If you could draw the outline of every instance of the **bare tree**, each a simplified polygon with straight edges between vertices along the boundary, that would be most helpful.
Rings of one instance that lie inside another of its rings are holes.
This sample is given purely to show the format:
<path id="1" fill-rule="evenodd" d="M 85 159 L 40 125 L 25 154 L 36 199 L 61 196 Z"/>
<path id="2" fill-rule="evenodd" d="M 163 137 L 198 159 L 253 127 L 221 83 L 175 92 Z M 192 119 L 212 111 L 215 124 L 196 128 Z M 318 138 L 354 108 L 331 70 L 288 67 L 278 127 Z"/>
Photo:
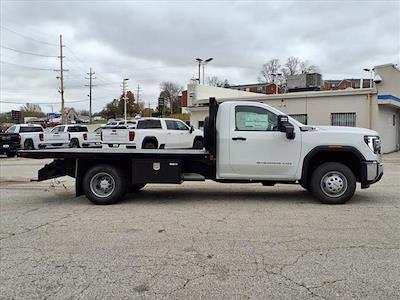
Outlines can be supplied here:
<path id="1" fill-rule="evenodd" d="M 275 76 L 271 74 L 276 74 L 280 72 L 281 68 L 281 63 L 280 65 L 279 59 L 274 58 L 263 64 L 260 73 L 258 77 L 258 81 L 261 82 L 273 82 Z"/>
<path id="2" fill-rule="evenodd" d="M 291 75 L 295 75 L 300 73 L 300 67 L 302 63 L 300 59 L 297 57 L 292 56 L 288 58 L 287 58 L 286 62 L 283 68 L 282 69 L 283 74 L 286 76 Z"/>
<path id="3" fill-rule="evenodd" d="M 161 93 L 163 98 L 164 98 L 165 104 L 166 106 L 170 108 L 171 113 L 179 113 L 181 108 L 181 101 L 180 97 L 179 97 L 183 89 L 183 87 L 178 84 L 169 81 L 165 81 L 160 84 Z"/>
<path id="4" fill-rule="evenodd" d="M 208 85 L 218 87 L 222 87 L 226 88 L 231 86 L 229 85 L 231 85 L 227 79 L 222 80 L 220 79 L 216 76 L 210 76 L 212 77 L 208 77 L 207 80 Z"/>
<path id="5" fill-rule="evenodd" d="M 303 73 L 318 73 L 320 71 L 318 66 L 315 65 L 310 63 L 308 60 L 304 60 L 306 61 L 302 61 L 300 65 L 300 72 Z"/>
<path id="6" fill-rule="evenodd" d="M 27 103 L 19 109 L 21 110 L 23 116 L 26 117 L 40 117 L 45 116 L 39 104 L 31 103 Z"/>

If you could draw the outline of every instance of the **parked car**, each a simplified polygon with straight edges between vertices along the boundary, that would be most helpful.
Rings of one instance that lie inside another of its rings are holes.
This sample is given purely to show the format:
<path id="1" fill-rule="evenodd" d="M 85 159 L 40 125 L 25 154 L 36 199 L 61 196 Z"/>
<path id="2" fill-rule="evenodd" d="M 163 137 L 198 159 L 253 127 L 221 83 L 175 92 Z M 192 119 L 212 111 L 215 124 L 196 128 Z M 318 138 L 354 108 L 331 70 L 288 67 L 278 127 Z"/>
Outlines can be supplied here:
<path id="1" fill-rule="evenodd" d="M 20 148 L 23 149 L 30 150 L 46 148 L 61 147 L 67 147 L 70 143 L 68 133 L 55 135 L 54 134 L 45 132 L 41 125 L 33 124 L 18 124 L 14 125 L 7 129 L 6 133 L 3 135 L 18 134 L 20 137 Z"/>
<path id="2" fill-rule="evenodd" d="M 75 124 L 67 124 L 65 125 L 59 125 L 53 128 L 50 132 L 55 137 L 61 134 L 65 134 L 65 133 L 69 135 L 69 147 L 73 148 L 88 147 L 101 147 L 101 140 L 100 135 L 94 132 L 89 132 L 87 126 Z"/>
<path id="3" fill-rule="evenodd" d="M 153 149 L 158 148 L 162 149 L 181 148 L 194 148 L 199 149 L 203 148 L 203 132 L 190 127 L 180 120 L 168 118 L 142 118 L 137 121 L 136 129 L 130 128 L 111 128 L 107 130 L 103 130 L 102 139 L 102 143 L 107 145 L 110 147 L 116 147 L 125 146 L 126 148 L 145 149 Z"/>

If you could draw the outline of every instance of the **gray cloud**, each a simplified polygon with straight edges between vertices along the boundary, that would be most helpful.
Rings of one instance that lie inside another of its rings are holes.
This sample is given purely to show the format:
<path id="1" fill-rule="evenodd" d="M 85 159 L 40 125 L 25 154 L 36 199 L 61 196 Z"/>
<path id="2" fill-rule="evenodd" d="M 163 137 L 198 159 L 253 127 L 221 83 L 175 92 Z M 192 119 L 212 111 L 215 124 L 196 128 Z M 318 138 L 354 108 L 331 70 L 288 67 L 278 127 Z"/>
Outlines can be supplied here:
<path id="1" fill-rule="evenodd" d="M 53 44 L 58 44 L 58 34 L 63 33 L 65 44 L 66 66 L 69 70 L 66 76 L 66 99 L 70 101 L 86 99 L 87 92 L 85 74 L 91 65 L 96 72 L 95 109 L 100 110 L 105 103 L 120 93 L 119 81 L 124 77 L 131 78 L 130 87 L 134 89 L 139 82 L 143 91 L 144 100 L 155 105 L 159 90 L 159 83 L 164 80 L 172 80 L 184 85 L 197 73 L 194 57 L 214 57 L 214 61 L 207 67 L 207 74 L 227 78 L 234 83 L 248 83 L 256 81 L 260 66 L 266 61 L 276 57 L 283 60 L 289 56 L 298 56 L 319 65 L 325 78 L 352 77 L 362 76 L 362 68 L 389 62 L 400 63 L 400 4 L 396 1 L 258 1 L 254 2 L 228 1 L 174 1 L 170 2 L 152 1 L 2 1 L 1 6 L 1 25 L 22 35 Z M 1 64 L 1 100 L 6 101 L 22 102 L 26 101 L 49 102 L 57 100 L 57 73 L 50 71 L 42 71 Z M 58 56 L 58 47 L 41 43 L 20 36 L 1 28 L 1 45 L 21 50 Z M 1 49 L 1 60 L 39 68 L 59 68 L 57 59 L 31 56 Z M 6 110 L 16 106 L 2 103 L 1 110 Z M 87 102 L 73 104 L 78 108 L 86 108 Z"/>

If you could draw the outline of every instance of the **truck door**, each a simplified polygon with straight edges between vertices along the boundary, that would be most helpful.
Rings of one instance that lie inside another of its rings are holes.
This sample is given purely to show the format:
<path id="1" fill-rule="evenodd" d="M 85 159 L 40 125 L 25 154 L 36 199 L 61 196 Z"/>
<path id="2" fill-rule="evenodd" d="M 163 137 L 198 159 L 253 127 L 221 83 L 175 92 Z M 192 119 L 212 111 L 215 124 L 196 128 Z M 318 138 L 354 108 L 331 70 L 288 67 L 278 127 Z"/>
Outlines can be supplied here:
<path id="1" fill-rule="evenodd" d="M 190 132 L 190 128 L 185 124 L 181 121 L 177 120 L 165 120 L 167 131 L 166 147 L 169 148 L 190 148 L 192 143 L 192 138 Z"/>
<path id="2" fill-rule="evenodd" d="M 51 144 L 65 143 L 64 138 L 65 137 L 63 133 L 65 128 L 65 126 L 56 126 L 56 127 L 52 129 L 51 133 L 48 135 L 50 139 L 50 140 L 46 141 Z"/>
<path id="3" fill-rule="evenodd" d="M 230 152 L 230 164 L 235 178 L 250 179 L 294 179 L 298 166 L 301 149 L 301 136 L 298 127 L 295 126 L 296 139 L 287 139 L 286 133 L 278 131 L 277 122 L 277 115 L 261 105 L 237 105 L 232 107 L 231 115 L 235 116 L 231 120 L 230 139 L 229 138 Z"/>

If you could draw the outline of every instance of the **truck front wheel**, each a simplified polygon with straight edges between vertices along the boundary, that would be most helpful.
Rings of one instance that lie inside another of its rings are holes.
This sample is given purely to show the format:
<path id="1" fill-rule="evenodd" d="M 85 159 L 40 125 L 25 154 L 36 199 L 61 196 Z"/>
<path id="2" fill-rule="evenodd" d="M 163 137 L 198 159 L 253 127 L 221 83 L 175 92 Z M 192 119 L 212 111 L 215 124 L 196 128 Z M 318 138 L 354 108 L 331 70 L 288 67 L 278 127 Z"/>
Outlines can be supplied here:
<path id="1" fill-rule="evenodd" d="M 89 200 L 95 204 L 100 205 L 106 205 L 113 204 L 119 201 L 124 195 L 126 191 L 126 176 L 118 169 L 110 165 L 99 165 L 91 168 L 87 171 L 83 179 L 83 189 L 86 196 Z"/>
<path id="2" fill-rule="evenodd" d="M 356 179 L 354 173 L 344 164 L 333 162 L 329 162 L 321 165 L 316 168 L 311 177 L 310 187 L 313 195 L 325 204 L 343 204 L 349 200 L 354 194 L 356 187 Z"/>

